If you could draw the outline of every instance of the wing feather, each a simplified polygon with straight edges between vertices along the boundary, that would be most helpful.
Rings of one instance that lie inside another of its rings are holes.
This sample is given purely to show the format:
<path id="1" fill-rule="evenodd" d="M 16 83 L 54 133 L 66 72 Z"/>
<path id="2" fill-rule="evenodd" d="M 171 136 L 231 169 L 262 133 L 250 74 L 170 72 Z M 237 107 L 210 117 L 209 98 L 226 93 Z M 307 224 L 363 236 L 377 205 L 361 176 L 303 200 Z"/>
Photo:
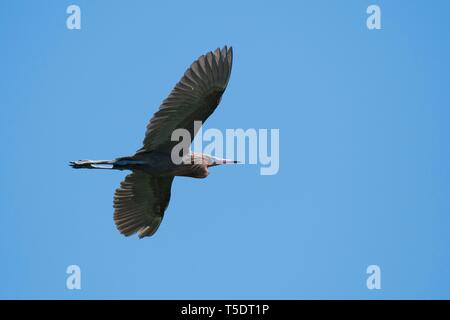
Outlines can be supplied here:
<path id="1" fill-rule="evenodd" d="M 130 236 L 138 231 L 140 238 L 153 235 L 159 227 L 170 199 L 170 193 L 173 177 L 155 177 L 142 172 L 135 171 L 127 176 L 121 183 L 119 188 L 115 190 L 114 203 L 114 221 L 119 231 L 126 236 Z"/>
<path id="2" fill-rule="evenodd" d="M 137 152 L 160 151 L 169 153 L 177 142 L 170 139 L 173 131 L 180 128 L 184 128 L 190 132 L 192 141 L 195 136 L 194 127 L 194 121 L 200 121 L 204 122 L 214 111 L 220 102 L 221 97 L 227 86 L 231 72 L 233 52 L 231 47 L 229 48 L 225 47 L 203 55 L 191 64 L 169 95 L 163 102 L 148 124 L 142 148 Z"/>

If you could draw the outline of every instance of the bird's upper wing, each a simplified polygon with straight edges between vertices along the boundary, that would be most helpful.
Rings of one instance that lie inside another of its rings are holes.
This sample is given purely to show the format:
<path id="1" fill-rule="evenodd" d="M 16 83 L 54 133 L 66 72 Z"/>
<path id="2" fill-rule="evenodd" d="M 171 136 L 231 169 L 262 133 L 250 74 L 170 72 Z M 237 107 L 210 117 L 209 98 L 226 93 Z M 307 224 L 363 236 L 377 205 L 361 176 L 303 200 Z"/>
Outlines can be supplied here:
<path id="1" fill-rule="evenodd" d="M 184 75 L 161 105 L 148 124 L 143 146 L 138 152 L 152 151 L 155 150 L 169 153 L 174 145 L 179 142 L 170 140 L 173 131 L 179 128 L 187 129 L 191 135 L 191 143 L 195 136 L 194 127 L 194 121 L 200 121 L 204 122 L 213 112 L 219 103 L 222 95 L 227 86 L 231 72 L 232 66 L 232 58 L 233 54 L 232 49 L 226 47 L 210 52 L 193 62 Z"/>
<path id="2" fill-rule="evenodd" d="M 127 176 L 121 183 L 119 188 L 115 190 L 114 203 L 114 221 L 119 231 L 126 236 L 139 232 L 139 238 L 153 235 L 158 228 L 163 218 L 164 212 L 168 205 L 170 198 L 170 194 L 173 177 L 155 177 L 142 172 L 135 171 Z"/>

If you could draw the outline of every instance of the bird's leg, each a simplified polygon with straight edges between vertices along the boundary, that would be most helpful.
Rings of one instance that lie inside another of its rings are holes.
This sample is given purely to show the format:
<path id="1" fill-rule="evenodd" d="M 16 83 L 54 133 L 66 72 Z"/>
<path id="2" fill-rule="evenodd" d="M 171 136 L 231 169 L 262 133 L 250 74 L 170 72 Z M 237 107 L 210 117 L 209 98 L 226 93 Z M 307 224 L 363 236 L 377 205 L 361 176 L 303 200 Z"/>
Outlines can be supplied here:
<path id="1" fill-rule="evenodd" d="M 72 161 L 70 162 L 70 166 L 77 169 L 81 168 L 90 169 L 112 169 L 112 165 L 114 164 L 114 160 L 79 160 L 77 161 Z"/>

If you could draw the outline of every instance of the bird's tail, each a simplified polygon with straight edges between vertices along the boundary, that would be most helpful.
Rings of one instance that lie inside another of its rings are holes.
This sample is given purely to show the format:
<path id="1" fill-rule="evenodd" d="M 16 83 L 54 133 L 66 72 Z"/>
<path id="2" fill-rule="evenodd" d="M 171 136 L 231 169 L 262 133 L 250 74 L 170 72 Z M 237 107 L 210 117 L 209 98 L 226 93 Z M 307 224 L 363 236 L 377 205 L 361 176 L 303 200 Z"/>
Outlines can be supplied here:
<path id="1" fill-rule="evenodd" d="M 72 161 L 69 163 L 72 168 L 78 169 L 82 168 L 89 169 L 113 169 L 113 166 L 116 160 L 80 160 L 76 161 Z"/>

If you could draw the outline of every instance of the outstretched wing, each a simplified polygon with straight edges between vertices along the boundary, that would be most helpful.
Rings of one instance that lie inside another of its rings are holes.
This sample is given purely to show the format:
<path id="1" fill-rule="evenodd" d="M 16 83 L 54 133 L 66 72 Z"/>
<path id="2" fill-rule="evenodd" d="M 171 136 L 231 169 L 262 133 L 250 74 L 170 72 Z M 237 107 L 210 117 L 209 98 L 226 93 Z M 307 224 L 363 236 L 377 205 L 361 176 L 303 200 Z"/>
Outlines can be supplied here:
<path id="1" fill-rule="evenodd" d="M 144 146 L 137 152 L 143 152 L 156 150 L 169 153 L 178 141 L 171 141 L 171 136 L 173 131 L 179 128 L 187 129 L 190 133 L 192 142 L 197 132 L 194 132 L 194 121 L 200 121 L 204 122 L 213 112 L 219 103 L 228 83 L 232 67 L 232 57 L 233 55 L 232 48 L 225 47 L 208 53 L 192 63 L 170 94 L 163 102 L 159 109 L 154 115 L 147 126 L 146 136 L 143 142 Z"/>
<path id="2" fill-rule="evenodd" d="M 173 177 L 155 177 L 142 172 L 135 171 L 127 176 L 121 183 L 119 188 L 115 190 L 114 203 L 114 221 L 119 231 L 126 236 L 130 236 L 138 231 L 140 238 L 153 235 L 158 228 L 163 218 L 164 212 L 168 205 L 170 198 L 170 194 Z"/>

